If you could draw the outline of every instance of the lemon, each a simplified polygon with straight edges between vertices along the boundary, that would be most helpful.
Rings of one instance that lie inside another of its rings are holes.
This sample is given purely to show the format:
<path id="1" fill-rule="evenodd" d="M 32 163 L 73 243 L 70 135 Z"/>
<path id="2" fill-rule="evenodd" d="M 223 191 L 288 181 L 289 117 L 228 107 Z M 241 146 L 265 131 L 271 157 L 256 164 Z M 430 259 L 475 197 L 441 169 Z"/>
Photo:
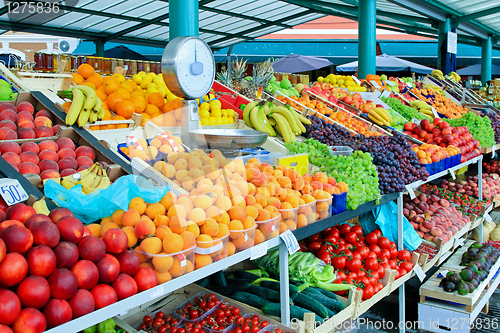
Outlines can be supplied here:
<path id="1" fill-rule="evenodd" d="M 228 116 L 232 118 L 234 118 L 236 113 L 233 109 L 228 109 Z"/>
<path id="2" fill-rule="evenodd" d="M 152 73 L 148 73 L 147 76 L 151 77 L 152 79 L 156 77 L 156 73 L 150 72 Z"/>
<path id="3" fill-rule="evenodd" d="M 226 109 L 222 109 L 221 112 L 222 117 L 227 117 L 228 115 L 228 110 Z"/>
<path id="4" fill-rule="evenodd" d="M 205 102 L 200 105 L 200 109 L 204 109 L 208 110 L 210 109 L 210 105 L 207 103 Z"/>
<path id="5" fill-rule="evenodd" d="M 224 116 L 220 119 L 222 119 L 222 124 L 230 124 L 231 122 L 230 123 L 230 118 L 226 117 L 228 116 Z"/>
<path id="6" fill-rule="evenodd" d="M 221 117 L 222 115 L 221 109 L 219 108 L 212 108 L 211 111 L 212 116 L 217 117 Z"/>
<path id="7" fill-rule="evenodd" d="M 202 126 L 206 126 L 209 125 L 209 118 L 202 118 L 200 119 L 200 123 Z"/>
<path id="8" fill-rule="evenodd" d="M 206 109 L 199 109 L 198 113 L 200 117 L 205 118 L 211 117 L 210 116 L 210 112 Z"/>
<path id="9" fill-rule="evenodd" d="M 146 76 L 148 74 L 146 72 L 142 71 L 141 71 L 136 75 L 138 75 L 142 77 Z"/>
<path id="10" fill-rule="evenodd" d="M 216 121 L 215 125 L 222 125 L 223 123 L 222 117 L 218 116 L 219 117 L 215 117 Z"/>
<path id="11" fill-rule="evenodd" d="M 209 100 L 209 96 L 208 95 L 204 95 L 203 97 L 203 101 L 205 102 Z"/>
<path id="12" fill-rule="evenodd" d="M 153 81 L 155 84 L 160 86 L 161 85 L 165 86 L 165 83 L 163 79 L 162 75 L 158 75 L 154 77 Z"/>
<path id="13" fill-rule="evenodd" d="M 166 96 L 168 92 L 167 88 L 165 87 L 167 86 L 161 85 L 157 85 L 157 89 L 160 94 L 164 97 L 166 97 Z"/>
<path id="14" fill-rule="evenodd" d="M 214 117 L 210 117 L 208 118 L 209 124 L 209 125 L 214 126 L 212 125 L 216 125 L 216 118 Z"/>
<path id="15" fill-rule="evenodd" d="M 167 96 L 166 94 L 167 99 L 169 102 L 175 100 L 177 97 L 173 94 L 171 92 L 167 92 Z"/>
<path id="16" fill-rule="evenodd" d="M 133 75 L 132 79 L 136 84 L 140 85 L 140 84 L 142 81 L 142 76 L 138 75 L 140 74 L 137 74 Z"/>
<path id="17" fill-rule="evenodd" d="M 221 102 L 218 100 L 211 100 L 209 103 L 212 108 L 215 106 L 219 108 L 220 110 L 221 108 Z"/>

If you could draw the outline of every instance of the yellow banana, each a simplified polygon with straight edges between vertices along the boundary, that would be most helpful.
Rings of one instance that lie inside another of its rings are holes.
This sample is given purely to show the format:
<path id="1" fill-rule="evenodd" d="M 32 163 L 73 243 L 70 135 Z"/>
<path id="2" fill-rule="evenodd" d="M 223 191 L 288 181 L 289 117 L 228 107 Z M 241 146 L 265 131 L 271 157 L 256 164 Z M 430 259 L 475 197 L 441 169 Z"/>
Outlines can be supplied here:
<path id="1" fill-rule="evenodd" d="M 78 118 L 78 122 L 77 122 L 79 127 L 82 128 L 86 125 L 89 119 L 91 113 L 93 113 L 94 112 L 90 109 L 83 109 Z"/>
<path id="2" fill-rule="evenodd" d="M 249 102 L 245 107 L 243 111 L 243 119 L 246 125 L 250 127 L 253 127 L 250 119 L 250 113 L 257 103 L 255 102 Z"/>
<path id="3" fill-rule="evenodd" d="M 299 126 L 297 126 L 297 124 L 293 115 L 285 107 L 279 106 L 275 106 L 272 110 L 272 114 L 276 113 L 280 114 L 285 117 L 290 126 L 290 127 L 294 133 L 298 133 L 300 130 Z"/>
<path id="4" fill-rule="evenodd" d="M 380 124 L 385 125 L 387 121 L 387 120 L 383 118 L 380 114 L 375 111 L 375 109 L 372 109 L 368 111 L 368 115 L 371 116 L 370 119 L 376 119 Z"/>
<path id="5" fill-rule="evenodd" d="M 83 107 L 85 100 L 85 96 L 83 92 L 81 90 L 77 89 L 73 89 L 73 98 L 72 103 L 69 109 L 65 120 L 67 125 L 73 125 L 76 121 L 83 108 Z"/>
<path id="6" fill-rule="evenodd" d="M 385 123 L 383 122 L 378 118 L 371 113 L 368 113 L 368 115 L 369 119 L 373 121 L 375 123 L 379 125 L 385 125 Z"/>
<path id="7" fill-rule="evenodd" d="M 91 111 L 89 115 L 89 117 L 88 122 L 92 124 L 94 124 L 97 120 L 97 113 L 93 111 Z"/>
<path id="8" fill-rule="evenodd" d="M 97 102 L 98 97 L 97 96 L 95 90 L 90 87 L 82 85 L 78 85 L 73 88 L 74 89 L 81 89 L 86 96 L 85 104 L 84 102 L 83 109 L 85 111 L 89 111 L 93 109 Z"/>
<path id="9" fill-rule="evenodd" d="M 45 197 L 41 198 L 43 199 L 38 200 L 33 204 L 33 208 L 34 208 L 37 214 L 49 215 L 50 212 L 47 206 L 45 199 Z"/>
<path id="10" fill-rule="evenodd" d="M 307 125 L 311 125 L 312 123 L 309 119 L 305 117 L 300 114 L 297 113 L 298 117 L 301 122 L 302 123 Z"/>
<path id="11" fill-rule="evenodd" d="M 282 114 L 278 113 L 274 113 L 270 116 L 274 118 L 282 133 L 283 138 L 285 142 L 286 143 L 295 142 L 295 136 L 291 128 L 289 123 L 286 118 Z"/>

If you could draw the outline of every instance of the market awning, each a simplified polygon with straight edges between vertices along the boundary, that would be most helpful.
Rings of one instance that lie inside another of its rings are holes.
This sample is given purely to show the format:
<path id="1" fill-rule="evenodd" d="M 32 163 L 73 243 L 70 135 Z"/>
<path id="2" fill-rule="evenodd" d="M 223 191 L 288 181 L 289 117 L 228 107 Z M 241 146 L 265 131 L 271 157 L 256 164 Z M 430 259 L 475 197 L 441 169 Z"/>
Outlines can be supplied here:
<path id="1" fill-rule="evenodd" d="M 463 68 L 457 71 L 458 74 L 464 76 L 477 76 L 481 75 L 481 65 L 480 63 L 467 67 Z M 495 65 L 491 65 L 491 74 L 496 76 L 500 76 L 500 66 Z"/>
<path id="2" fill-rule="evenodd" d="M 425 66 L 402 59 L 384 54 L 376 57 L 376 70 L 384 72 L 394 72 L 409 71 L 414 72 L 420 74 L 430 74 L 433 69 Z M 354 72 L 358 66 L 358 61 L 356 61 L 339 66 L 335 69 L 339 72 Z"/>

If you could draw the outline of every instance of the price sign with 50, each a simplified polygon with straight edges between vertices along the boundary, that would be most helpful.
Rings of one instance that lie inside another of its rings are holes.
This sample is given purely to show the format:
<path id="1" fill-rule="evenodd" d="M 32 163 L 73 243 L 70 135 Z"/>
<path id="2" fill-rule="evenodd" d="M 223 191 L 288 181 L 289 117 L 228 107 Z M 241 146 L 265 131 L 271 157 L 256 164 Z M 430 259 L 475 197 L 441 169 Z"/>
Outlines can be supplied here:
<path id="1" fill-rule="evenodd" d="M 24 189 L 17 180 L 13 179 L 0 179 L 0 194 L 6 203 L 10 206 L 28 199 L 28 195 Z"/>

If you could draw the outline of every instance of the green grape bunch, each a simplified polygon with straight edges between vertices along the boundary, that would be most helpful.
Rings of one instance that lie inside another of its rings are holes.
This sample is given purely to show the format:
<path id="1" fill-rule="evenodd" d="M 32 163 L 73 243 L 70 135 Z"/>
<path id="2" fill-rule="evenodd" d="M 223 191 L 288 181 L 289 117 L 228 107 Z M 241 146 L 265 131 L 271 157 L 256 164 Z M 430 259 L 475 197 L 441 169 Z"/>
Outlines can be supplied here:
<path id="1" fill-rule="evenodd" d="M 496 144 L 494 131 L 492 127 L 490 118 L 477 115 L 473 112 L 470 111 L 464 115 L 460 118 L 452 119 L 443 119 L 447 122 L 453 127 L 457 127 L 464 126 L 468 128 L 474 139 L 478 140 L 482 147 L 490 147 Z"/>

